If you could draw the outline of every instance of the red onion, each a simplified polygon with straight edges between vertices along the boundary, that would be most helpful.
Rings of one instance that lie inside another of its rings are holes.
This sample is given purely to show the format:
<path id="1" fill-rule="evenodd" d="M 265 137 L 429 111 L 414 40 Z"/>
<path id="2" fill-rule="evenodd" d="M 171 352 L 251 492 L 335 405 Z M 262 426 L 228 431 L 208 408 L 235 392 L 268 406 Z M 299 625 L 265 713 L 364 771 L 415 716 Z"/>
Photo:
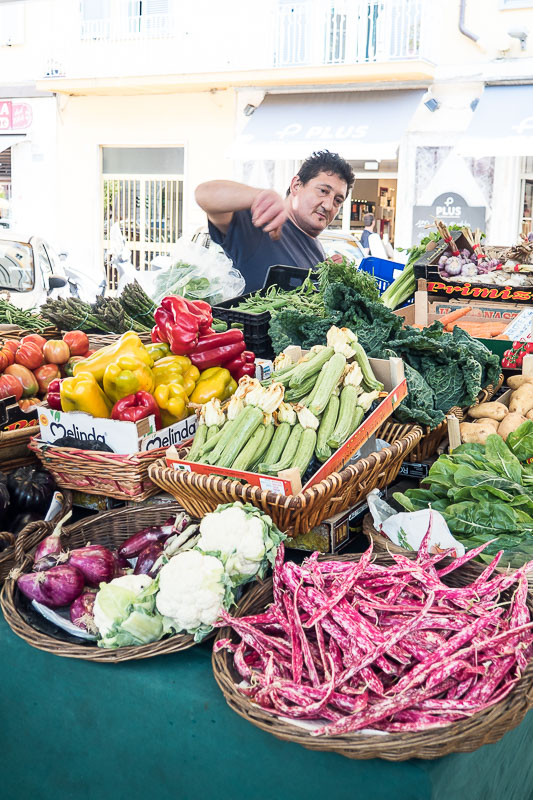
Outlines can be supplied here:
<path id="1" fill-rule="evenodd" d="M 152 571 L 154 564 L 162 553 L 164 548 L 163 543 L 159 542 L 152 542 L 145 547 L 138 556 L 134 571 L 134 574 L 146 574 L 151 577 L 155 577 Z"/>
<path id="2" fill-rule="evenodd" d="M 76 567 L 69 565 L 58 565 L 43 572 L 35 573 L 28 573 L 20 575 L 17 581 L 18 588 L 28 597 L 41 603 L 51 608 L 61 607 L 69 604 L 82 593 L 84 586 L 84 576 Z"/>
<path id="3" fill-rule="evenodd" d="M 82 629 L 92 633 L 97 633 L 97 629 L 95 624 L 93 611 L 96 594 L 96 592 L 86 591 L 74 600 L 70 607 L 70 618 L 73 624 Z"/>
<path id="4" fill-rule="evenodd" d="M 52 533 L 40 542 L 35 551 L 34 556 L 34 564 L 45 557 L 51 555 L 58 555 L 61 551 L 61 545 L 60 538 L 62 531 L 62 527 L 72 515 L 72 511 L 69 511 L 58 523 Z"/>
<path id="5" fill-rule="evenodd" d="M 88 584 L 96 587 L 102 582 L 108 582 L 115 577 L 116 569 L 115 557 L 111 551 L 100 545 L 90 545 L 70 551 L 69 563 L 80 570 Z"/>

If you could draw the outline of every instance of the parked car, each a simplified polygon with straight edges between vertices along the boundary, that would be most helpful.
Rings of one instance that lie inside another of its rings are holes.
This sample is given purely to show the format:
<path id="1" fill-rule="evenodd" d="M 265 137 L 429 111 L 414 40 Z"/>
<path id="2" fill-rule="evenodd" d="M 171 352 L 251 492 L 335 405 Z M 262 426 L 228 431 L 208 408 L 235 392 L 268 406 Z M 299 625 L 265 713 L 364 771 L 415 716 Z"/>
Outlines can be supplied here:
<path id="1" fill-rule="evenodd" d="M 48 242 L 37 236 L 16 235 L 13 231 L 0 231 L 0 296 L 6 297 L 15 305 L 23 309 L 29 309 L 40 306 L 52 293 L 56 293 L 67 285 L 67 278 L 60 260 Z"/>

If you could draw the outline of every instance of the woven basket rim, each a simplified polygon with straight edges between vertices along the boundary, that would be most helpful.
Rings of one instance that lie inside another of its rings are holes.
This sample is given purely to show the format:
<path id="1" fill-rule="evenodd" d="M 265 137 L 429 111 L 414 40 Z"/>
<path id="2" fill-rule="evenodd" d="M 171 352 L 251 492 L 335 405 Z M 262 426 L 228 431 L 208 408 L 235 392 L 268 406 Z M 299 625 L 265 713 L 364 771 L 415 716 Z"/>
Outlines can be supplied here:
<path id="1" fill-rule="evenodd" d="M 396 441 L 379 451 L 370 454 L 364 458 L 359 459 L 356 464 L 346 466 L 339 472 L 333 472 L 326 476 L 319 483 L 302 490 L 299 494 L 281 496 L 271 491 L 259 490 L 267 502 L 284 505 L 290 504 L 295 510 L 306 506 L 307 502 L 313 499 L 319 491 L 318 487 L 337 488 L 359 476 L 368 468 L 383 464 L 388 461 L 390 452 L 394 451 L 391 460 L 410 444 L 414 436 L 418 442 L 423 434 L 421 426 L 413 426 L 413 429 Z M 207 486 L 211 486 L 216 482 L 222 481 L 224 486 L 235 487 L 237 494 L 241 494 L 250 489 L 256 489 L 250 484 L 242 483 L 238 480 L 215 475 L 206 475 L 199 473 L 191 473 L 178 471 L 179 476 L 188 476 L 192 474 L 202 478 Z M 149 477 L 157 484 L 158 470 L 174 472 L 171 467 L 167 466 L 163 457 L 149 467 Z"/>
<path id="2" fill-rule="evenodd" d="M 7 623 L 13 632 L 32 646 L 56 655 L 101 663 L 116 663 L 124 661 L 144 659 L 188 649 L 197 644 L 191 634 L 174 634 L 162 640 L 150 644 L 109 649 L 73 644 L 61 641 L 50 635 L 37 632 L 21 615 L 15 598 L 16 580 L 8 575 L 0 596 L 0 605 Z M 183 510 L 175 500 L 165 503 L 152 504 L 146 507 L 124 507 L 85 518 L 70 526 L 64 526 L 61 539 L 67 541 L 81 531 L 103 525 L 111 526 L 114 520 L 123 520 L 125 516 L 161 511 L 161 516 Z M 38 543 L 37 541 L 26 554 L 23 562 L 17 566 L 24 571 L 29 571 L 32 563 L 31 555 Z"/>
<path id="3" fill-rule="evenodd" d="M 439 758 L 452 752 L 470 752 L 485 744 L 497 742 L 506 732 L 519 724 L 533 704 L 533 658 L 530 659 L 525 672 L 506 698 L 487 709 L 480 711 L 466 719 L 455 722 L 447 726 L 419 732 L 391 733 L 372 735 L 355 732 L 331 737 L 312 737 L 309 732 L 264 711 L 239 692 L 236 683 L 236 672 L 233 667 L 231 654 L 227 650 L 212 651 L 213 674 L 230 708 L 252 724 L 281 739 L 294 742 L 312 750 L 336 753 L 352 759 L 364 759 L 379 758 L 392 761 L 401 761 L 413 758 L 432 759 Z M 237 616 L 260 613 L 272 598 L 272 577 L 261 585 L 253 587 L 237 610 Z M 338 556 L 320 556 L 318 560 L 351 561 L 358 560 L 362 554 L 347 554 Z M 227 626 L 218 630 L 215 642 L 225 638 L 236 639 L 236 634 Z M 390 558 L 379 552 L 374 560 L 390 563 Z M 506 720 L 506 725 L 498 729 L 497 720 L 502 714 Z M 528 604 L 533 617 L 533 596 L 529 595 Z M 478 731 L 478 724 L 482 727 L 484 736 Z M 259 595 L 260 602 L 253 605 Z M 506 708 L 514 703 L 518 707 Z M 458 574 L 462 571 L 461 567 L 456 570 Z"/>

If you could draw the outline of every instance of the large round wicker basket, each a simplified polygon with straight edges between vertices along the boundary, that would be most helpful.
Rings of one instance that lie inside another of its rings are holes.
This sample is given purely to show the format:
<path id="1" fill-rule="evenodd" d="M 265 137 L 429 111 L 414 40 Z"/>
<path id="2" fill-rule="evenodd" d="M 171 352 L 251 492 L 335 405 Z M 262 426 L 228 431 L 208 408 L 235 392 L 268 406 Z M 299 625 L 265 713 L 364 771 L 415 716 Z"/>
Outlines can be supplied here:
<path id="1" fill-rule="evenodd" d="M 239 715 L 256 726 L 280 739 L 297 743 L 309 749 L 325 752 L 334 752 L 352 759 L 365 759 L 380 758 L 392 761 L 401 761 L 413 758 L 432 759 L 439 758 L 453 752 L 470 752 L 484 745 L 496 742 L 507 732 L 519 724 L 533 704 L 533 659 L 528 665 L 520 680 L 505 699 L 486 710 L 447 726 L 421 732 L 376 734 L 352 733 L 328 737 L 313 737 L 307 730 L 271 715 L 240 692 L 238 688 L 241 679 L 233 665 L 233 655 L 226 650 L 220 650 L 212 655 L 214 676 L 229 706 Z M 253 587 L 239 604 L 238 616 L 261 614 L 273 599 L 272 583 L 270 579 Z M 471 582 L 471 576 L 460 567 L 444 579 L 451 586 L 465 585 Z M 228 638 L 235 642 L 240 639 L 229 626 L 218 631 L 217 640 Z M 359 560 L 360 554 L 325 557 L 329 560 Z M 391 555 L 379 554 L 376 559 L 381 563 L 392 564 Z M 530 594 L 527 605 L 533 613 L 533 598 Z"/>
<path id="2" fill-rule="evenodd" d="M 157 642 L 140 646 L 131 646 L 114 649 L 99 648 L 95 642 L 72 636 L 39 616 L 18 590 L 14 577 L 8 577 L 2 591 L 0 602 L 6 621 L 14 632 L 32 646 L 59 656 L 108 663 L 147 658 L 188 649 L 195 644 L 193 636 L 186 634 L 176 634 Z M 89 543 L 115 548 L 131 535 L 145 527 L 163 522 L 183 509 L 176 503 L 170 502 L 141 507 L 129 507 L 92 516 L 64 529 L 62 536 L 63 549 L 79 547 Z M 31 553 L 25 551 L 24 542 L 19 535 L 17 543 L 17 566 L 24 572 L 30 572 L 33 560 Z"/>

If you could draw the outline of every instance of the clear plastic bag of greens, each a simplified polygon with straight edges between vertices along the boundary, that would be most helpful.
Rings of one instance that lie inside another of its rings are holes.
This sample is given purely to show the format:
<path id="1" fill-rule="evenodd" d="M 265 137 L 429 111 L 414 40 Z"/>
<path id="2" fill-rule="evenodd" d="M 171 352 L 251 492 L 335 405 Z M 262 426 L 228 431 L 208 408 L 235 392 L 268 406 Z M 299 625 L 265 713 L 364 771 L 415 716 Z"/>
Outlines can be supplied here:
<path id="1" fill-rule="evenodd" d="M 192 300 L 203 300 L 214 305 L 228 299 L 240 296 L 245 289 L 245 280 L 239 271 L 233 267 L 233 262 L 226 255 L 221 248 L 214 244 L 207 248 L 195 242 L 188 241 L 180 238 L 172 249 L 170 266 L 165 269 L 152 273 L 153 279 L 151 296 L 156 303 L 169 294 L 180 295 Z"/>

